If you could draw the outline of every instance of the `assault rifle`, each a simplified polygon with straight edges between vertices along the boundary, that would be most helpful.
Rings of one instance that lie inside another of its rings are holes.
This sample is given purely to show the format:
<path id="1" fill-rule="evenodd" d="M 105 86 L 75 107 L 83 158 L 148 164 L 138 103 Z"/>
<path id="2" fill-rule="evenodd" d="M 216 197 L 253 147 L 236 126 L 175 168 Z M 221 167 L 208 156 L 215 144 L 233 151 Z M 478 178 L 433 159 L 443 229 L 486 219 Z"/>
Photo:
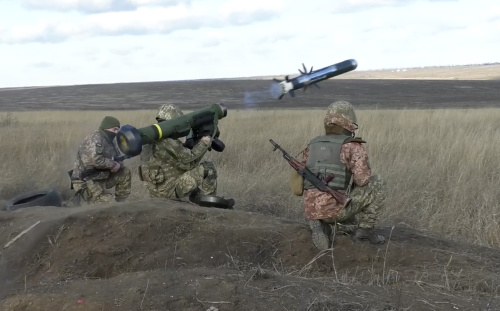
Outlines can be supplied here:
<path id="1" fill-rule="evenodd" d="M 269 140 L 274 147 L 273 151 L 279 150 L 282 152 L 284 160 L 287 160 L 291 167 L 297 171 L 302 177 L 310 182 L 318 189 L 322 191 L 326 192 L 333 196 L 335 200 L 342 204 L 344 207 L 348 205 L 351 199 L 344 194 L 340 192 L 329 187 L 327 180 L 322 180 L 318 177 L 312 172 L 304 165 L 294 158 L 289 154 L 275 142 L 271 139 Z"/>

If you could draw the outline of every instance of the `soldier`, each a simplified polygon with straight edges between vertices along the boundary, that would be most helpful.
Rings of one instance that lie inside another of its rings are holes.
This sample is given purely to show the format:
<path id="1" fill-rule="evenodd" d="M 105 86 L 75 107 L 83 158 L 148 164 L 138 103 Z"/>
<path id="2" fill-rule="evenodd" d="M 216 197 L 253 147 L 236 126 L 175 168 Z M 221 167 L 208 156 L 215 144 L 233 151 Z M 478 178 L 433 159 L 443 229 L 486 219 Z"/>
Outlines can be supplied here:
<path id="1" fill-rule="evenodd" d="M 329 106 L 324 121 L 325 135 L 317 137 L 311 140 L 308 146 L 302 153 L 302 162 L 310 170 L 321 178 L 329 180 L 328 185 L 333 189 L 344 193 L 350 197 L 351 201 L 345 208 L 328 193 L 320 191 L 307 181 L 303 181 L 305 215 L 312 230 L 312 239 L 315 246 L 322 250 L 329 248 L 332 225 L 351 235 L 354 240 L 367 240 L 374 244 L 381 244 L 385 241 L 384 237 L 376 234 L 374 228 L 380 212 L 384 205 L 385 197 L 384 184 L 381 178 L 372 174 L 367 155 L 362 139 L 354 136 L 355 131 L 358 127 L 356 117 L 353 106 L 347 101 L 336 101 Z M 295 174 L 294 179 L 303 178 L 299 175 Z"/>
<path id="2" fill-rule="evenodd" d="M 102 121 L 99 128 L 83 140 L 79 147 L 73 171 L 71 175 L 73 188 L 76 190 L 76 198 L 90 204 L 99 203 L 117 202 L 124 201 L 129 195 L 131 191 L 131 174 L 129 169 L 124 166 L 122 162 L 118 159 L 120 154 L 114 142 L 116 135 L 120 128 L 120 122 L 114 117 L 110 116 L 106 116 Z M 115 196 L 105 190 L 115 187 Z"/>
<path id="3" fill-rule="evenodd" d="M 213 163 L 208 161 L 202 161 L 203 157 L 210 148 L 212 143 L 212 138 L 204 135 L 192 149 L 185 147 L 179 139 L 167 138 L 146 146 L 141 154 L 141 161 L 142 163 L 139 167 L 139 173 L 141 180 L 145 182 L 151 197 L 156 197 L 167 198 L 177 200 L 188 197 L 192 202 L 199 203 L 195 200 L 201 195 L 211 195 L 215 196 L 217 188 L 217 172 Z M 162 105 L 157 112 L 156 120 L 160 122 L 176 118 L 182 116 L 183 112 L 176 105 Z M 227 208 L 232 208 L 235 200 L 219 198 L 221 202 L 227 203 Z"/>

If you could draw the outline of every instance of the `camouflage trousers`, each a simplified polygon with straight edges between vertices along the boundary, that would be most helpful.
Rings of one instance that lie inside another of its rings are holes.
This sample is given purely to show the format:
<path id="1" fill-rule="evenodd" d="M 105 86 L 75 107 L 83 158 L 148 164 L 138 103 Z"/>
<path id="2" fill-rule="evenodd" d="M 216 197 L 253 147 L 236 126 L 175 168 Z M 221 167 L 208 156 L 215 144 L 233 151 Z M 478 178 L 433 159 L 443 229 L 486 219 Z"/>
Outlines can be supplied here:
<path id="1" fill-rule="evenodd" d="M 111 173 L 107 179 L 101 180 L 73 181 L 73 186 L 79 195 L 80 200 L 88 204 L 105 203 L 124 200 L 131 194 L 131 173 L 129 169 L 123 166 L 117 173 Z M 113 195 L 105 190 L 115 187 L 115 194 Z"/>
<path id="2" fill-rule="evenodd" d="M 170 176 L 165 176 L 165 182 L 157 183 L 147 181 L 146 185 L 152 197 L 159 197 L 173 199 L 177 199 L 184 198 L 188 196 L 197 189 L 203 194 L 216 194 L 217 186 L 217 172 L 212 162 L 206 161 L 191 170 L 186 172 L 173 180 Z"/>
<path id="3" fill-rule="evenodd" d="M 372 175 L 368 184 L 362 187 L 354 187 L 349 196 L 352 199 L 348 206 L 341 211 L 335 218 L 322 219 L 322 221 L 331 224 L 337 224 L 340 230 L 346 232 L 352 232 L 356 227 L 365 228 L 373 228 L 377 222 L 380 214 L 384 206 L 386 194 L 385 187 L 385 182 L 377 175 Z"/>

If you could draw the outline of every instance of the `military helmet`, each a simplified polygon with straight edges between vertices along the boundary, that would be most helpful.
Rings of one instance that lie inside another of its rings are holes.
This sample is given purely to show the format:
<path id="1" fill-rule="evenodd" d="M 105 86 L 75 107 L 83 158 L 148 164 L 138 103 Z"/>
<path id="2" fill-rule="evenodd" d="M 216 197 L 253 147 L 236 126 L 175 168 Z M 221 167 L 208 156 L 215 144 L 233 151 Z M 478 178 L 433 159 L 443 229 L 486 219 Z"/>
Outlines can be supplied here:
<path id="1" fill-rule="evenodd" d="M 324 122 L 324 125 L 327 126 L 335 124 L 351 132 L 353 132 L 358 128 L 356 115 L 352 104 L 346 101 L 335 101 L 328 107 Z"/>
<path id="2" fill-rule="evenodd" d="M 167 104 L 160 106 L 157 113 L 156 120 L 159 122 L 166 120 L 169 120 L 182 116 L 183 114 L 182 110 L 177 106 L 172 104 Z"/>

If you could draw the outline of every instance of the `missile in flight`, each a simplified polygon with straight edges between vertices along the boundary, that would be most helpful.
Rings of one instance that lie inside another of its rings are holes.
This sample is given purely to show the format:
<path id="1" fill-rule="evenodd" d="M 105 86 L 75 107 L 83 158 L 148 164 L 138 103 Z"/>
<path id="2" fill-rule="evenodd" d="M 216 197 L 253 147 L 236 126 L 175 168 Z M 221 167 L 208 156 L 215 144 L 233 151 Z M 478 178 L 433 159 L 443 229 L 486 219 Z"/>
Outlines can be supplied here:
<path id="1" fill-rule="evenodd" d="M 284 80 L 274 79 L 274 81 L 279 83 L 277 86 L 272 88 L 272 93 L 280 99 L 286 94 L 289 93 L 293 98 L 295 95 L 294 90 L 302 89 L 305 91 L 310 85 L 320 88 L 317 84 L 319 82 L 356 69 L 357 63 L 355 59 L 350 59 L 313 71 L 313 67 L 308 71 L 303 63 L 303 71 L 299 68 L 300 75 L 291 79 L 287 75 Z"/>

